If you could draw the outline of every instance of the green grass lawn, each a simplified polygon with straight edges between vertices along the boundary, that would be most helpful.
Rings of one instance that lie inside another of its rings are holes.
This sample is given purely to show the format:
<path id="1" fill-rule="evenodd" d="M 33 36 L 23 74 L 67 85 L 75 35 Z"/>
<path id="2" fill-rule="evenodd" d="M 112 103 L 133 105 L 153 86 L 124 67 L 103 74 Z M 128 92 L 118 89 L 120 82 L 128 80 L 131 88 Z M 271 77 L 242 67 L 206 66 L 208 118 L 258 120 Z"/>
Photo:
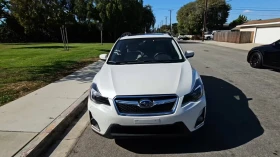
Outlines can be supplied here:
<path id="1" fill-rule="evenodd" d="M 63 44 L 56 43 L 42 44 L 35 44 L 0 44 L 0 106 L 18 98 L 46 85 L 59 79 L 85 66 L 96 61 L 98 56 L 103 53 L 107 53 L 111 48 L 113 44 L 103 44 L 105 45 L 89 43 L 83 44 L 69 44 L 70 50 L 68 51 L 64 51 Z"/>

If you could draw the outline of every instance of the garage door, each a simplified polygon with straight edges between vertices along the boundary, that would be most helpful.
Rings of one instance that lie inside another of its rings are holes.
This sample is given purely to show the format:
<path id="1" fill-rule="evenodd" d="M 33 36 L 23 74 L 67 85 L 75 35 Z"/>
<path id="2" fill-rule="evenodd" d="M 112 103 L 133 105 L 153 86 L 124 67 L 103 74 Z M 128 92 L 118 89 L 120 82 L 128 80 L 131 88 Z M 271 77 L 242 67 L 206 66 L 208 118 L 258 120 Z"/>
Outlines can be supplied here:
<path id="1" fill-rule="evenodd" d="M 255 43 L 264 44 L 270 44 L 280 39 L 280 27 L 272 27 L 270 28 L 257 28 L 256 36 L 255 41 Z"/>

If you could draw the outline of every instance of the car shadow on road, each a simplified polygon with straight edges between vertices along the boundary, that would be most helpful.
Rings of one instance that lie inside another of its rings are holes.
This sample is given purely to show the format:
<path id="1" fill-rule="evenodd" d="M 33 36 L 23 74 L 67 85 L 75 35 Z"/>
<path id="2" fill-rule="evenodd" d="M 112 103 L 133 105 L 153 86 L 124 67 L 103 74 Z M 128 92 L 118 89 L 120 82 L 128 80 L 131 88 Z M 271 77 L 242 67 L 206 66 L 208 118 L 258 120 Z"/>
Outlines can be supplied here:
<path id="1" fill-rule="evenodd" d="M 268 69 L 268 70 L 278 73 L 280 73 L 280 68 L 276 69 L 277 68 L 271 69 L 272 68 Z"/>
<path id="2" fill-rule="evenodd" d="M 192 134 L 189 138 L 171 139 L 125 139 L 115 139 L 116 144 L 123 148 L 136 153 L 143 154 L 173 154 L 188 153 L 207 152 L 225 150 L 237 147 L 249 142 L 254 139 L 262 135 L 264 131 L 260 124 L 260 123 L 256 116 L 248 106 L 248 101 L 252 99 L 246 97 L 246 95 L 239 89 L 233 85 L 221 79 L 209 76 L 202 76 L 203 81 L 205 86 L 205 90 L 207 99 L 207 117 L 205 126 Z"/>

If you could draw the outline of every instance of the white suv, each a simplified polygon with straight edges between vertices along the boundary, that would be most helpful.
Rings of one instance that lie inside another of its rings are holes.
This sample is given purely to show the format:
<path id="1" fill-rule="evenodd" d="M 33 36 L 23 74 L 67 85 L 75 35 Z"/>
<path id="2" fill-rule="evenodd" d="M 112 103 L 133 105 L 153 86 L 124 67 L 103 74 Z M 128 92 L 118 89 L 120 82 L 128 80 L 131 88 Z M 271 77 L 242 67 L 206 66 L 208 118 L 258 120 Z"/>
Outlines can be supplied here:
<path id="1" fill-rule="evenodd" d="M 88 108 L 90 116 L 91 127 L 96 132 L 108 138 L 113 138 L 121 136 L 166 136 L 185 135 L 196 130 L 204 125 L 206 110 L 206 101 L 203 83 L 197 71 L 192 67 L 187 59 L 194 56 L 194 52 L 191 51 L 183 52 L 178 43 L 172 37 L 167 34 L 146 34 L 144 35 L 133 35 L 122 37 L 116 42 L 108 56 L 105 54 L 100 55 L 101 60 L 105 60 L 104 65 L 94 78 L 92 84 L 88 101 Z"/>
<path id="2" fill-rule="evenodd" d="M 210 34 L 209 35 L 206 31 L 205 33 L 204 38 L 206 40 L 213 40 L 214 36 L 214 32 L 213 32 Z"/>

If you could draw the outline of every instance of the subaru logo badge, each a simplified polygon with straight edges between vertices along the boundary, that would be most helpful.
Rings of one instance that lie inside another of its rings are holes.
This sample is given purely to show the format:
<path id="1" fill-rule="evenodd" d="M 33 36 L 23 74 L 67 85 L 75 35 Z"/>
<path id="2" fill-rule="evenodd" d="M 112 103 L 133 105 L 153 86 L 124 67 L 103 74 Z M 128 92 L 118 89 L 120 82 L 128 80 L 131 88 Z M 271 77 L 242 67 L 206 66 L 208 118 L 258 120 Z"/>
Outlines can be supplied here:
<path id="1" fill-rule="evenodd" d="M 147 99 L 141 99 L 139 102 L 139 107 L 142 108 L 150 108 L 154 106 L 153 102 L 151 100 Z"/>

